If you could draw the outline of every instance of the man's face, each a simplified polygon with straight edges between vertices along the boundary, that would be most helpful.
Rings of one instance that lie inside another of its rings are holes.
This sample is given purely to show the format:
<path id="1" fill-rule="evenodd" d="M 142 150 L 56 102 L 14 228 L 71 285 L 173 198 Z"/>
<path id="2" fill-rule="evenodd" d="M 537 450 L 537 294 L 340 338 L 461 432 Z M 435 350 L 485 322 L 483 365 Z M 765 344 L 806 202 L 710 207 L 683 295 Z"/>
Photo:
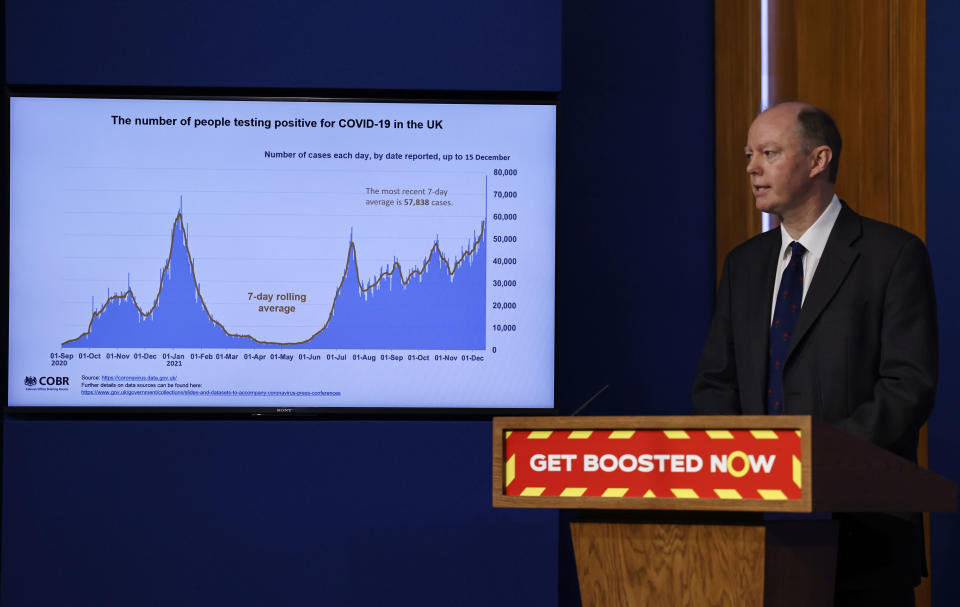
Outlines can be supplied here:
<path id="1" fill-rule="evenodd" d="M 758 210 L 775 214 L 782 218 L 784 214 L 798 208 L 806 201 L 812 185 L 810 157 L 804 150 L 797 121 L 798 110 L 787 105 L 774 107 L 758 116 L 749 129 L 747 145 L 745 149 L 747 160 L 746 169 L 750 179 Z"/>

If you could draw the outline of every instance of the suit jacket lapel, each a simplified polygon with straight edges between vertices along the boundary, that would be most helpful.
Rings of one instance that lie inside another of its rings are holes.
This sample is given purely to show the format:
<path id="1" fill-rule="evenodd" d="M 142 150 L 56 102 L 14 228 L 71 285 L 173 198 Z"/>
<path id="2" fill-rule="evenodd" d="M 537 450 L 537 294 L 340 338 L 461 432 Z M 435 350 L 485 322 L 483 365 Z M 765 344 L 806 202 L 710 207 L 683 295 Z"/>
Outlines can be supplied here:
<path id="1" fill-rule="evenodd" d="M 829 237 L 815 274 L 800 312 L 785 362 L 789 361 L 791 354 L 838 290 L 859 254 L 851 245 L 861 234 L 861 222 L 859 216 L 844 204 Z"/>
<path id="2" fill-rule="evenodd" d="M 761 262 L 753 269 L 761 279 L 756 283 L 759 290 L 750 300 L 752 307 L 747 318 L 753 319 L 749 332 L 752 373 L 756 381 L 755 385 L 741 387 L 750 398 L 745 403 L 756 403 L 756 410 L 744 410 L 745 414 L 764 414 L 766 410 L 766 393 L 769 339 L 773 293 L 781 244 L 781 229 L 775 229 L 775 235 L 771 234 L 764 253 L 760 258 Z"/>

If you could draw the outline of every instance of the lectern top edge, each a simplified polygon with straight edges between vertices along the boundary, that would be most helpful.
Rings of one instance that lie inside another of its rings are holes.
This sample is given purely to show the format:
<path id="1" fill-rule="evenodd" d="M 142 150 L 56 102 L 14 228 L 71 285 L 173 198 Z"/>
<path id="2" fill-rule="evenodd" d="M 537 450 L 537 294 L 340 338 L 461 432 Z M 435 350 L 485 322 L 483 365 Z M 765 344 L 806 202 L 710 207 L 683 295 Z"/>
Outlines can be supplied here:
<path id="1" fill-rule="evenodd" d="M 811 427 L 811 417 L 806 415 L 783 415 L 779 416 L 611 416 L 555 417 L 547 416 L 525 417 L 493 417 L 494 428 L 525 429 L 541 429 L 550 428 L 559 429 L 585 428 L 599 429 L 642 428 L 659 429 L 681 428 L 702 429 L 757 429 L 764 428 L 775 429 L 786 428 L 805 429 Z"/>

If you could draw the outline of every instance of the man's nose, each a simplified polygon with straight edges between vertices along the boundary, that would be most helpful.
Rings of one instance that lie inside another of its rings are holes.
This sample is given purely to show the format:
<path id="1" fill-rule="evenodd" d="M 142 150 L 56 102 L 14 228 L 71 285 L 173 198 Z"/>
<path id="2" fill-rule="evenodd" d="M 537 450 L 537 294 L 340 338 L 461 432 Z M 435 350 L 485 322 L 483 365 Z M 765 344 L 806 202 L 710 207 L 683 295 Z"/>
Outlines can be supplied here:
<path id="1" fill-rule="evenodd" d="M 757 161 L 757 157 L 755 155 L 750 158 L 747 164 L 746 168 L 746 172 L 750 175 L 759 174 L 760 172 L 759 165 Z"/>

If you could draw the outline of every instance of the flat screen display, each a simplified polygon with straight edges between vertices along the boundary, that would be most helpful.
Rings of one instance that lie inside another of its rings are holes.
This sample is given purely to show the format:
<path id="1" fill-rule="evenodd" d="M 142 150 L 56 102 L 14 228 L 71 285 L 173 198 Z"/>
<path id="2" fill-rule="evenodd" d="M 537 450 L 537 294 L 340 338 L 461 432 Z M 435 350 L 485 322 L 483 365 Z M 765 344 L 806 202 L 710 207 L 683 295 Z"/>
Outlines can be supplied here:
<path id="1" fill-rule="evenodd" d="M 554 351 L 556 106 L 537 104 L 252 99 L 19 97 L 10 98 L 10 241 L 8 402 L 11 407 L 263 408 L 281 411 L 311 408 L 551 408 L 554 403 Z"/>

